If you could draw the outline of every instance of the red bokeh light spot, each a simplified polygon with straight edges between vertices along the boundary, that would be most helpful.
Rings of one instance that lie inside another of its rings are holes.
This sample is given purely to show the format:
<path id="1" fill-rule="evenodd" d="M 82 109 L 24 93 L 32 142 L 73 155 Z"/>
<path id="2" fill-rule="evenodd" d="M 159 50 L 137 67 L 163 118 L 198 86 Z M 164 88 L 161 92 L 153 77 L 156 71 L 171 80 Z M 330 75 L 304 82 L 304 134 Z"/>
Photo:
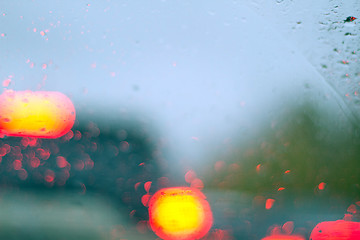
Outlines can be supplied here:
<path id="1" fill-rule="evenodd" d="M 79 171 L 83 170 L 85 166 L 84 162 L 82 160 L 78 160 L 74 163 L 76 164 L 73 164 L 74 168 Z"/>
<path id="2" fill-rule="evenodd" d="M 81 132 L 79 131 L 75 131 L 74 139 L 76 140 L 80 140 L 82 136 Z"/>
<path id="3" fill-rule="evenodd" d="M 40 166 L 40 160 L 36 157 L 34 157 L 30 159 L 30 165 L 31 167 L 36 168 Z"/>
<path id="4" fill-rule="evenodd" d="M 197 189 L 186 187 L 176 187 L 172 188 L 167 188 L 160 190 L 153 195 L 149 202 L 149 219 L 152 230 L 162 239 L 199 239 L 205 236 L 211 228 L 213 221 L 212 212 L 204 194 Z"/>
<path id="5" fill-rule="evenodd" d="M 130 217 L 133 217 L 135 215 L 136 211 L 137 210 L 132 210 L 129 214 Z"/>
<path id="6" fill-rule="evenodd" d="M 354 214 L 356 214 L 357 210 L 356 206 L 353 204 L 352 204 L 348 207 L 347 212 Z"/>
<path id="7" fill-rule="evenodd" d="M 326 183 L 322 182 L 318 185 L 319 190 L 324 190 L 325 188 Z"/>
<path id="8" fill-rule="evenodd" d="M 8 154 L 11 150 L 11 149 L 10 145 L 6 144 L 5 143 L 2 147 L 4 150 L 5 148 L 5 154 Z"/>
<path id="9" fill-rule="evenodd" d="M 128 142 L 126 141 L 122 141 L 121 143 L 120 141 L 120 145 L 119 148 L 121 152 L 127 152 L 128 151 L 130 146 Z"/>
<path id="10" fill-rule="evenodd" d="M 85 160 L 85 167 L 87 170 L 91 170 L 94 166 L 94 161 L 91 159 L 89 158 Z"/>
<path id="11" fill-rule="evenodd" d="M 29 137 L 31 138 L 28 138 L 28 146 L 33 147 L 37 145 L 38 143 L 38 139 L 33 137 Z"/>
<path id="12" fill-rule="evenodd" d="M 139 186 L 141 183 L 142 182 L 137 182 L 134 186 L 135 191 L 137 191 Z"/>
<path id="13" fill-rule="evenodd" d="M 24 169 L 20 169 L 18 172 L 18 177 L 22 180 L 26 180 L 28 176 L 28 174 L 26 170 Z"/>
<path id="14" fill-rule="evenodd" d="M 289 235 L 293 232 L 294 228 L 294 222 L 290 221 L 289 221 L 285 223 L 284 223 L 282 227 L 282 231 L 286 234 Z"/>
<path id="15" fill-rule="evenodd" d="M 146 207 L 148 206 L 148 203 L 151 197 L 151 195 L 150 194 L 146 194 L 142 196 L 141 200 L 142 204 Z"/>
<path id="16" fill-rule="evenodd" d="M 187 183 L 191 183 L 196 177 L 196 173 L 192 170 L 189 170 L 185 175 L 185 180 Z"/>
<path id="17" fill-rule="evenodd" d="M 360 222 L 356 222 L 340 220 L 336 220 L 338 221 L 330 221 L 322 222 L 316 225 L 314 229 L 312 231 L 310 238 L 312 240 L 327 240 L 332 239 L 336 240 L 340 239 L 347 240 L 351 240 L 360 239 Z"/>
<path id="18" fill-rule="evenodd" d="M 191 182 L 191 187 L 194 188 L 200 189 L 200 190 L 204 188 L 204 185 L 202 180 L 197 178 L 195 179 Z"/>
<path id="19" fill-rule="evenodd" d="M 0 150 L 0 157 L 2 157 L 6 155 L 6 149 L 3 147 L 1 147 Z"/>
<path id="20" fill-rule="evenodd" d="M 57 166 L 60 168 L 63 168 L 67 166 L 68 164 L 67 160 L 63 157 L 62 156 L 58 156 L 56 159 Z"/>
<path id="21" fill-rule="evenodd" d="M 71 140 L 74 136 L 74 135 L 73 131 L 69 130 L 63 137 L 63 140 L 66 141 L 67 141 Z"/>
<path id="22" fill-rule="evenodd" d="M 55 178 L 55 173 L 51 170 L 46 170 L 44 178 L 45 181 L 49 183 L 53 182 Z"/>
<path id="23" fill-rule="evenodd" d="M 13 165 L 14 169 L 16 170 L 20 170 L 22 167 L 22 162 L 19 160 L 14 160 Z"/>
<path id="24" fill-rule="evenodd" d="M 295 235 L 270 235 L 272 236 L 268 236 L 262 239 L 263 240 L 305 240 L 305 238 L 301 236 Z"/>
<path id="25" fill-rule="evenodd" d="M 38 148 L 37 151 L 38 156 L 43 160 L 48 160 L 50 156 L 50 151 L 46 149 L 44 149 Z"/>
<path id="26" fill-rule="evenodd" d="M 258 174 L 259 173 L 261 169 L 261 164 L 259 164 L 256 166 L 256 170 Z"/>
<path id="27" fill-rule="evenodd" d="M 272 208 L 275 201 L 274 199 L 269 199 L 271 198 L 267 199 L 265 204 L 265 208 L 268 210 Z"/>
<path id="28" fill-rule="evenodd" d="M 151 187 L 152 182 L 150 181 L 149 181 L 144 184 L 144 188 L 147 193 L 149 193 L 149 191 Z"/>
<path id="29" fill-rule="evenodd" d="M 11 82 L 11 79 L 7 79 L 2 82 L 3 87 L 8 87 Z"/>

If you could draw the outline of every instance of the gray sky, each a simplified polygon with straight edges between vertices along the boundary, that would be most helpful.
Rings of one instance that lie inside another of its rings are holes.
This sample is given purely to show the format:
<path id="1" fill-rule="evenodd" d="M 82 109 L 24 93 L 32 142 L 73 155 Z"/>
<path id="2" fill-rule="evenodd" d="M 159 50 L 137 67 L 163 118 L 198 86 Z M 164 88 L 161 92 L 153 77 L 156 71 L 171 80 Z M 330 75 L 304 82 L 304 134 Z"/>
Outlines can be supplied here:
<path id="1" fill-rule="evenodd" d="M 323 21 L 331 26 L 331 22 L 342 21 L 349 15 L 354 15 L 355 0 L 339 5 L 337 14 L 332 11 L 336 3 L 325 1 L 302 1 L 298 3 L 284 0 L 270 1 L 248 1 L 0 1 L 0 80 L 12 79 L 8 88 L 16 90 L 39 90 L 60 91 L 71 97 L 78 112 L 84 104 L 107 110 L 110 114 L 119 109 L 142 114 L 151 119 L 158 125 L 164 136 L 170 140 L 176 153 L 191 161 L 200 158 L 210 146 L 233 136 L 234 128 L 256 129 L 263 120 L 272 116 L 290 103 L 300 104 L 308 96 L 325 109 L 350 116 L 356 108 L 343 96 L 348 92 L 353 94 L 357 85 L 335 84 L 336 77 L 352 71 L 356 83 L 356 63 L 345 69 L 339 62 L 344 56 L 334 56 L 332 50 L 344 36 L 327 38 L 319 23 Z M 339 68 L 335 74 L 323 69 L 322 64 Z M 351 23 L 343 27 L 359 32 L 359 28 Z M 350 38 L 349 53 L 355 45 Z"/>

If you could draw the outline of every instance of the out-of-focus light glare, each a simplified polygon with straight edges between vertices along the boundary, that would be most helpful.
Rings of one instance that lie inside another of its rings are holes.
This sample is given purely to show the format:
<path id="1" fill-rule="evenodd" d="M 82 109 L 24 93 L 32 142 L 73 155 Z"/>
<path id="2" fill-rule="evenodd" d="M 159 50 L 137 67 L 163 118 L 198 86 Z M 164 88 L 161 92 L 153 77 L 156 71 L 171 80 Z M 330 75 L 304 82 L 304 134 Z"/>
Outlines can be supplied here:
<path id="1" fill-rule="evenodd" d="M 269 199 L 271 198 L 267 199 L 265 204 L 265 208 L 268 210 L 272 208 L 275 201 L 274 199 Z"/>
<path id="2" fill-rule="evenodd" d="M 311 240 L 336 240 L 334 239 L 340 240 L 338 239 L 345 240 L 351 240 L 360 239 L 360 222 L 346 221 L 342 220 L 338 220 L 336 221 L 330 221 L 322 222 L 316 225 L 311 234 L 310 239 Z"/>
<path id="3" fill-rule="evenodd" d="M 176 240 L 181 239 L 199 239 L 206 235 L 212 226 L 213 220 L 212 212 L 204 194 L 197 189 L 185 187 L 177 187 L 175 188 L 168 188 L 160 190 L 153 195 L 149 202 L 149 221 L 152 229 L 161 239 L 172 239 Z"/>
<path id="4" fill-rule="evenodd" d="M 58 156 L 56 159 L 57 166 L 60 168 L 65 168 L 68 164 L 67 160 L 63 157 L 62 156 Z"/>
<path id="5" fill-rule="evenodd" d="M 40 91 L 36 92 L 28 91 L 16 91 L 8 90 L 0 95 L 0 131 L 1 135 L 12 136 L 48 138 L 57 138 L 62 136 L 68 132 L 73 126 L 75 119 L 75 109 L 70 99 L 63 94 L 58 92 L 54 92 Z"/>
<path id="6" fill-rule="evenodd" d="M 261 239 L 263 240 L 305 240 L 305 238 L 301 236 L 295 235 L 270 235 L 272 236 L 268 236 L 264 238 Z"/>
<path id="7" fill-rule="evenodd" d="M 259 164 L 256 166 L 256 170 L 258 174 L 259 173 L 261 169 L 261 164 Z"/>
<path id="8" fill-rule="evenodd" d="M 191 183 L 196 177 L 196 175 L 195 171 L 191 170 L 189 170 L 185 175 L 185 180 L 187 183 Z"/>
<path id="9" fill-rule="evenodd" d="M 4 80 L 2 84 L 4 88 L 5 87 L 8 87 L 11 82 L 11 79 L 9 78 L 5 80 Z"/>
<path id="10" fill-rule="evenodd" d="M 322 182 L 318 185 L 319 190 L 324 190 L 324 189 L 326 185 L 326 183 Z"/>
<path id="11" fill-rule="evenodd" d="M 152 182 L 150 181 L 149 181 L 144 184 L 144 188 L 147 193 L 149 193 L 151 186 Z"/>

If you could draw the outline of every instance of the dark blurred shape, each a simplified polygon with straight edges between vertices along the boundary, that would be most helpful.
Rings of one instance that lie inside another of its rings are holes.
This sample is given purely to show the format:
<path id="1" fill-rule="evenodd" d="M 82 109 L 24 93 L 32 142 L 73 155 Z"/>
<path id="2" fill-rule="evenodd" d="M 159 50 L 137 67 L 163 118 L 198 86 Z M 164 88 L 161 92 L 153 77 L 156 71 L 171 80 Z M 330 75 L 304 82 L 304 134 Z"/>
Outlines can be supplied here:
<path id="1" fill-rule="evenodd" d="M 226 156 L 217 156 L 217 159 L 229 158 L 223 171 L 218 171 L 209 163 L 206 174 L 207 183 L 218 188 L 221 183 L 221 188 L 234 189 L 249 192 L 272 192 L 277 193 L 280 187 L 286 188 L 281 192 L 307 196 L 315 194 L 324 195 L 319 191 L 324 190 L 330 195 L 338 195 L 352 197 L 360 197 L 360 192 L 354 189 L 360 189 L 360 164 L 358 160 L 360 152 L 360 144 L 359 129 L 351 126 L 340 130 L 337 125 L 323 125 L 322 116 L 310 104 L 285 114 L 268 122 L 269 127 L 259 131 L 260 134 L 249 139 L 245 145 L 238 146 L 231 143 L 224 147 Z"/>
<path id="2" fill-rule="evenodd" d="M 344 21 L 345 22 L 351 22 L 357 19 L 356 17 L 351 16 L 347 17 Z"/>
<path id="3" fill-rule="evenodd" d="M 0 144 L 1 167 L 0 172 L 0 186 L 3 193 L 13 196 L 31 196 L 29 207 L 33 207 L 47 195 L 69 196 L 69 192 L 81 204 L 88 202 L 86 195 L 110 199 L 109 202 L 125 222 L 135 224 L 148 219 L 148 212 L 146 207 L 140 202 L 143 195 L 154 192 L 158 189 L 158 182 L 164 182 L 163 168 L 159 164 L 160 150 L 157 145 L 158 141 L 154 128 L 143 119 L 134 116 L 115 114 L 102 119 L 98 112 L 80 111 L 73 129 L 64 136 L 56 139 L 43 139 L 27 137 L 19 138 L 10 137 L 1 139 Z M 60 229 L 38 229 L 34 236 L 50 236 L 52 231 L 60 231 Z M 8 231 L 0 230 L 0 235 L 8 239 L 19 239 L 19 236 Z M 71 239 L 82 239 L 81 228 Z M 31 209 L 24 209 L 23 214 L 31 216 Z M 57 200 L 50 197 L 49 202 L 56 205 Z M 93 234 L 93 239 L 103 239 Z M 62 210 L 58 208 L 55 212 Z M 40 215 L 46 212 L 39 212 Z"/>
<path id="4" fill-rule="evenodd" d="M 0 239 L 30 239 L 42 240 L 51 239 L 84 239 L 89 240 L 111 239 L 115 229 L 126 228 L 129 232 L 123 231 L 116 234 L 131 239 L 139 238 L 139 235 L 126 218 L 127 217 L 120 216 L 118 212 L 114 211 L 114 203 L 108 198 L 104 197 L 99 194 L 89 193 L 82 195 L 75 191 L 60 191 L 25 189 L 17 191 L 6 189 L 2 189 L 0 211 L 1 211 L 0 222 L 1 226 L 0 231 Z"/>

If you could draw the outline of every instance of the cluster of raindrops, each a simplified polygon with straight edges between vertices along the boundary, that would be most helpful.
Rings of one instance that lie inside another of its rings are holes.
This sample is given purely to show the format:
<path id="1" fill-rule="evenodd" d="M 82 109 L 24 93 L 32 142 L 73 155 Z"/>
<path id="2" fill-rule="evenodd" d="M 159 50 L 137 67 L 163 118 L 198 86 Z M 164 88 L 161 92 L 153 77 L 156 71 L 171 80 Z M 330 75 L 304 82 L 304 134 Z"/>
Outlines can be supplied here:
<path id="1" fill-rule="evenodd" d="M 128 217 L 135 221 L 147 219 L 147 212 L 143 195 L 149 193 L 152 181 L 156 188 L 168 185 L 168 179 L 160 175 L 157 160 L 161 154 L 157 153 L 156 140 L 147 132 L 146 127 L 139 124 L 130 124 L 120 120 L 115 124 L 103 124 L 88 120 L 77 120 L 73 129 L 63 136 L 56 139 L 45 139 L 29 137 L 5 137 L 0 140 L 0 184 L 2 188 L 17 190 L 27 188 L 33 189 L 64 190 L 69 189 L 74 190 L 80 194 L 85 194 L 89 191 L 107 195 L 114 198 L 120 204 L 126 206 Z"/>
<path id="2" fill-rule="evenodd" d="M 285 235 L 290 239 L 308 239 L 312 230 L 318 222 L 326 220 L 323 216 L 331 213 L 337 219 L 359 222 L 359 204 L 360 195 L 358 159 L 360 139 L 356 137 L 352 137 L 344 132 L 340 135 L 332 135 L 321 123 L 318 111 L 314 105 L 306 105 L 296 109 L 287 110 L 285 114 L 268 121 L 268 126 L 260 129 L 258 135 L 248 139 L 246 143 L 239 144 L 236 140 L 225 139 L 223 144 L 213 151 L 218 153 L 199 169 L 188 171 L 185 176 L 188 179 L 201 178 L 207 189 L 221 189 L 221 196 L 212 196 L 208 194 L 213 210 L 216 221 L 216 228 L 227 230 L 231 229 L 233 237 L 237 239 L 258 239 L 264 236 L 269 236 L 265 239 L 277 239 L 273 236 Z M 298 227 L 290 232 L 289 223 L 282 227 L 280 225 L 290 221 Z M 301 212 L 307 212 L 309 216 L 303 216 Z M 353 199 L 357 200 L 356 204 L 350 204 Z M 270 231 L 264 227 L 274 226 Z"/>
<path id="3" fill-rule="evenodd" d="M 350 116 L 356 125 L 360 117 L 359 113 L 360 105 L 360 98 L 359 94 L 360 86 L 360 70 L 359 53 L 360 49 L 358 44 L 360 35 L 357 17 L 350 15 L 344 15 L 347 13 L 345 4 L 340 4 L 333 6 L 325 12 L 319 23 L 319 32 L 320 34 L 319 41 L 332 50 L 328 51 L 327 54 L 323 54 L 320 64 L 316 66 L 319 71 L 332 88 L 334 89 L 350 110 L 351 114 Z"/>

